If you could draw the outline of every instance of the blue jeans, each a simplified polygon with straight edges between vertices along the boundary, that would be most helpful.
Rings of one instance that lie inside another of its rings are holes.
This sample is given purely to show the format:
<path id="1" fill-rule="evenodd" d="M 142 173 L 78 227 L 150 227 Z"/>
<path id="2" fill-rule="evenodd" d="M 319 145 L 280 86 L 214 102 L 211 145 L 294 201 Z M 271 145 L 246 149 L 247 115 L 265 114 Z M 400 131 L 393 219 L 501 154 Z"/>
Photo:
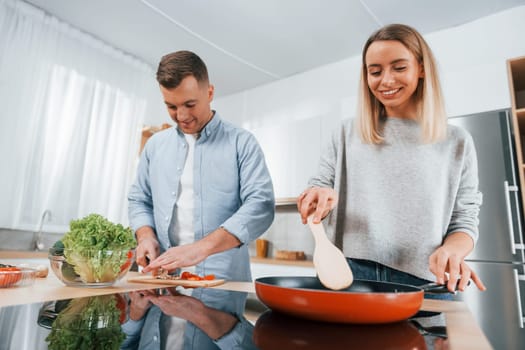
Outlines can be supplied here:
<path id="1" fill-rule="evenodd" d="M 379 263 L 367 260 L 347 258 L 347 260 L 352 270 L 355 279 L 389 282 L 409 285 L 417 287 L 432 282 L 386 266 Z M 424 298 L 428 299 L 449 300 L 453 300 L 453 294 L 439 294 L 425 293 Z M 439 313 L 420 311 L 415 317 L 421 317 L 434 316 Z"/>

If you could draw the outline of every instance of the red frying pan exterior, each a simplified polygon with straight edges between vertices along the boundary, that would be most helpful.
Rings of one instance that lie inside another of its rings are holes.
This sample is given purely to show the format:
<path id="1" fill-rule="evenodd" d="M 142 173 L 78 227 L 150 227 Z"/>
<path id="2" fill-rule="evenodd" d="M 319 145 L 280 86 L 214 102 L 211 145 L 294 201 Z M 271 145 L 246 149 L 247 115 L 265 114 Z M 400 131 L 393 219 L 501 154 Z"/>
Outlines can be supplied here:
<path id="1" fill-rule="evenodd" d="M 264 277 L 255 280 L 255 288 L 258 298 L 272 310 L 307 319 L 329 322 L 344 323 L 375 324 L 395 322 L 405 320 L 416 314 L 423 301 L 424 293 L 422 289 L 407 285 L 392 283 L 361 280 L 355 280 L 349 288 L 337 291 L 326 289 L 316 277 Z"/>

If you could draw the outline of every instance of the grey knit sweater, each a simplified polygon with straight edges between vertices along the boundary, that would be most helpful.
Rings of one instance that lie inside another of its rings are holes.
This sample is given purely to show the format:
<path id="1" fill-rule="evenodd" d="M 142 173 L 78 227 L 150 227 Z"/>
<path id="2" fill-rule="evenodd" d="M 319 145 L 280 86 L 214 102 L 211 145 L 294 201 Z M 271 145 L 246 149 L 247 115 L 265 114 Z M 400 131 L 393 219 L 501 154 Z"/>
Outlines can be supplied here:
<path id="1" fill-rule="evenodd" d="M 353 126 L 353 120 L 346 121 L 340 130 L 334 134 L 331 143 L 321 157 L 319 174 L 308 182 L 310 186 L 334 187 L 339 194 L 339 204 L 324 221 L 329 237 L 348 257 L 372 260 L 430 281 L 435 279 L 428 266 L 428 258 L 436 248 L 440 246 L 447 235 L 460 231 L 468 233 L 476 243 L 478 236 L 478 217 L 482 196 L 478 189 L 477 159 L 473 140 L 466 130 L 449 124 L 446 140 L 432 144 L 424 144 L 420 141 L 421 130 L 417 121 L 390 117 L 383 121 L 385 142 L 380 145 L 364 144 Z"/>

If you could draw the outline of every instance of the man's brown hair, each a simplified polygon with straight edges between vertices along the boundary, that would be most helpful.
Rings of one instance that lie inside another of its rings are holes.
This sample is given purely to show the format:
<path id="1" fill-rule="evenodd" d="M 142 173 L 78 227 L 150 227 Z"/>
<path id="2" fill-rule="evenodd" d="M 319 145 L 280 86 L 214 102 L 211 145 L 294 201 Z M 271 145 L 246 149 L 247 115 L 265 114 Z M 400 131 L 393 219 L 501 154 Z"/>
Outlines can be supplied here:
<path id="1" fill-rule="evenodd" d="M 205 64 L 199 56 L 192 52 L 183 50 L 168 54 L 162 57 L 158 67 L 156 77 L 159 84 L 167 89 L 175 88 L 180 84 L 182 80 L 188 76 L 194 76 L 199 84 L 209 82 L 207 68 Z"/>

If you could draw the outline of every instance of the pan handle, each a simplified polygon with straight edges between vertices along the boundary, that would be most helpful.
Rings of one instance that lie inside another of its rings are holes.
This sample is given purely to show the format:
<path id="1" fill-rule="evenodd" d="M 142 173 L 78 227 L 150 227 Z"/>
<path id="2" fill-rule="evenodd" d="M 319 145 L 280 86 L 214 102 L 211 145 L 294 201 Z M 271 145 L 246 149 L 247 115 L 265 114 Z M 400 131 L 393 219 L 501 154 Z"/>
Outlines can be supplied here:
<path id="1" fill-rule="evenodd" d="M 419 331 L 422 335 L 428 335 L 445 339 L 447 339 L 447 337 L 446 326 L 435 326 L 425 327 L 415 320 L 409 320 L 409 322 L 413 324 Z"/>
<path id="2" fill-rule="evenodd" d="M 425 293 L 440 294 L 446 294 L 448 293 L 453 294 L 457 294 L 458 289 L 459 281 L 458 282 L 454 292 L 449 291 L 447 287 L 447 282 L 444 283 L 446 284 L 439 284 L 435 282 L 428 283 L 423 285 L 419 286 Z M 467 285 L 467 286 L 470 285 L 470 280 Z"/>

